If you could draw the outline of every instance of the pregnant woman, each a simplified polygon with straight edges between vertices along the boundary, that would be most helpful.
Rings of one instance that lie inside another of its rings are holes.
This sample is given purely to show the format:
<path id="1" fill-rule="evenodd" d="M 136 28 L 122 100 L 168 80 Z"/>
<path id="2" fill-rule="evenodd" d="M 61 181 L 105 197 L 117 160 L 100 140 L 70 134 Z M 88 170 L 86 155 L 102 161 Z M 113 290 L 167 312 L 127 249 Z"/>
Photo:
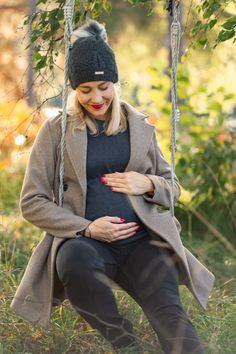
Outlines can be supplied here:
<path id="1" fill-rule="evenodd" d="M 125 291 L 141 306 L 157 336 L 164 352 L 170 354 L 203 354 L 204 350 L 194 327 L 183 309 L 178 290 L 179 284 L 185 284 L 204 309 L 215 277 L 183 246 L 179 235 L 180 225 L 177 219 L 171 216 L 169 209 L 161 212 L 156 206 L 170 207 L 171 170 L 156 140 L 155 128 L 146 121 L 147 116 L 128 103 L 120 99 L 117 91 L 118 71 L 114 53 L 108 43 L 105 28 L 96 21 L 90 20 L 76 31 L 77 38 L 70 51 L 69 68 L 69 80 L 73 90 L 68 103 L 68 116 L 66 137 L 63 208 L 58 206 L 59 165 L 60 161 L 60 116 L 46 120 L 40 130 L 32 149 L 23 184 L 20 203 L 23 217 L 46 232 L 44 237 L 34 250 L 11 306 L 20 315 L 41 326 L 48 327 L 50 323 L 52 305 L 59 305 L 66 297 L 77 312 L 111 344 L 116 352 L 130 350 L 134 353 L 142 352 L 141 344 L 134 333 L 132 323 L 119 313 L 111 285 L 116 284 Z M 174 197 L 175 203 L 181 194 L 178 180 L 175 175 Z"/>

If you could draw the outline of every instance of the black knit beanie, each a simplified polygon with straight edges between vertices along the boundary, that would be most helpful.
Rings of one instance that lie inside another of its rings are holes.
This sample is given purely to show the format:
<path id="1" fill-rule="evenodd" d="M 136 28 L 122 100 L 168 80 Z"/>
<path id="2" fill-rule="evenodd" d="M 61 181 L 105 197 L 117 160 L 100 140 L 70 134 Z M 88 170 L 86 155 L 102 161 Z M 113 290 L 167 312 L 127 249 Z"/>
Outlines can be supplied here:
<path id="1" fill-rule="evenodd" d="M 118 70 L 115 58 L 115 55 L 112 49 L 108 44 L 106 31 L 103 25 L 100 24 L 96 21 L 90 19 L 73 33 L 79 38 L 74 42 L 69 54 L 69 66 L 68 70 L 69 80 L 72 88 L 75 89 L 83 82 L 98 81 L 110 81 L 114 83 L 118 81 Z"/>

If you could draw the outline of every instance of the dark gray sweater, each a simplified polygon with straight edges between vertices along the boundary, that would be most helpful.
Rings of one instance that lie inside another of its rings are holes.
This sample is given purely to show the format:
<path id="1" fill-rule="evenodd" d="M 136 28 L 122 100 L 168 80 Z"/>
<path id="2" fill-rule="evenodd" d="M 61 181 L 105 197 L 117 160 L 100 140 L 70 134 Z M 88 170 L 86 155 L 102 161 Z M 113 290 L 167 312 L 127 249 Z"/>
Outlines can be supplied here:
<path id="1" fill-rule="evenodd" d="M 93 221 L 98 218 L 104 216 L 116 216 L 125 219 L 125 222 L 136 222 L 141 226 L 134 236 L 132 236 L 126 239 L 115 241 L 116 244 L 124 244 L 133 242 L 140 238 L 147 237 L 148 235 L 146 231 L 145 226 L 134 212 L 126 194 L 112 191 L 104 184 L 100 181 L 100 177 L 106 173 L 123 172 L 127 166 L 130 156 L 130 145 L 129 128 L 124 132 L 111 136 L 107 136 L 103 133 L 93 136 L 88 128 L 87 131 L 88 142 L 87 147 L 87 185 L 86 208 L 85 218 Z M 96 119 L 94 119 L 98 127 L 100 132 L 104 129 L 103 127 L 104 121 Z"/>

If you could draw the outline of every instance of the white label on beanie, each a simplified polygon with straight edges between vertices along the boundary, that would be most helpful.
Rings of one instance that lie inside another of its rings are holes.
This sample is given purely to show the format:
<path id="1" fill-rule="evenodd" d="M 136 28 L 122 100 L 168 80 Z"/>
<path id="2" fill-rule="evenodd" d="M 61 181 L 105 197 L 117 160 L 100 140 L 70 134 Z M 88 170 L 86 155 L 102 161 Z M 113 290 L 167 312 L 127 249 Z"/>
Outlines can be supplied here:
<path id="1" fill-rule="evenodd" d="M 96 70 L 95 75 L 104 74 L 104 71 L 97 71 Z"/>

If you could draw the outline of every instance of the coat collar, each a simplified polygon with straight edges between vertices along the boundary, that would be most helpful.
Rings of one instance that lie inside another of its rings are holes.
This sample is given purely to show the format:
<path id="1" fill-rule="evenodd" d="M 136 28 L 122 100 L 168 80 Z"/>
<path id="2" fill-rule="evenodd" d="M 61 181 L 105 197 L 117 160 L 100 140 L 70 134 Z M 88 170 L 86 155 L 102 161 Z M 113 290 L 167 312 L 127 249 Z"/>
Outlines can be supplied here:
<path id="1" fill-rule="evenodd" d="M 151 142 L 151 138 L 155 130 L 155 127 L 145 122 L 145 120 L 149 115 L 142 113 L 125 101 L 121 100 L 121 104 L 125 109 L 127 113 L 127 117 L 129 125 L 130 131 L 130 159 L 124 171 L 125 172 L 134 170 L 138 170 L 139 166 L 143 162 L 149 148 Z M 80 131 L 79 129 L 75 130 L 74 134 L 71 133 L 71 129 L 67 129 L 66 136 L 66 150 L 70 159 L 85 197 L 87 185 L 86 180 L 86 168 L 87 146 L 87 130 Z"/>

